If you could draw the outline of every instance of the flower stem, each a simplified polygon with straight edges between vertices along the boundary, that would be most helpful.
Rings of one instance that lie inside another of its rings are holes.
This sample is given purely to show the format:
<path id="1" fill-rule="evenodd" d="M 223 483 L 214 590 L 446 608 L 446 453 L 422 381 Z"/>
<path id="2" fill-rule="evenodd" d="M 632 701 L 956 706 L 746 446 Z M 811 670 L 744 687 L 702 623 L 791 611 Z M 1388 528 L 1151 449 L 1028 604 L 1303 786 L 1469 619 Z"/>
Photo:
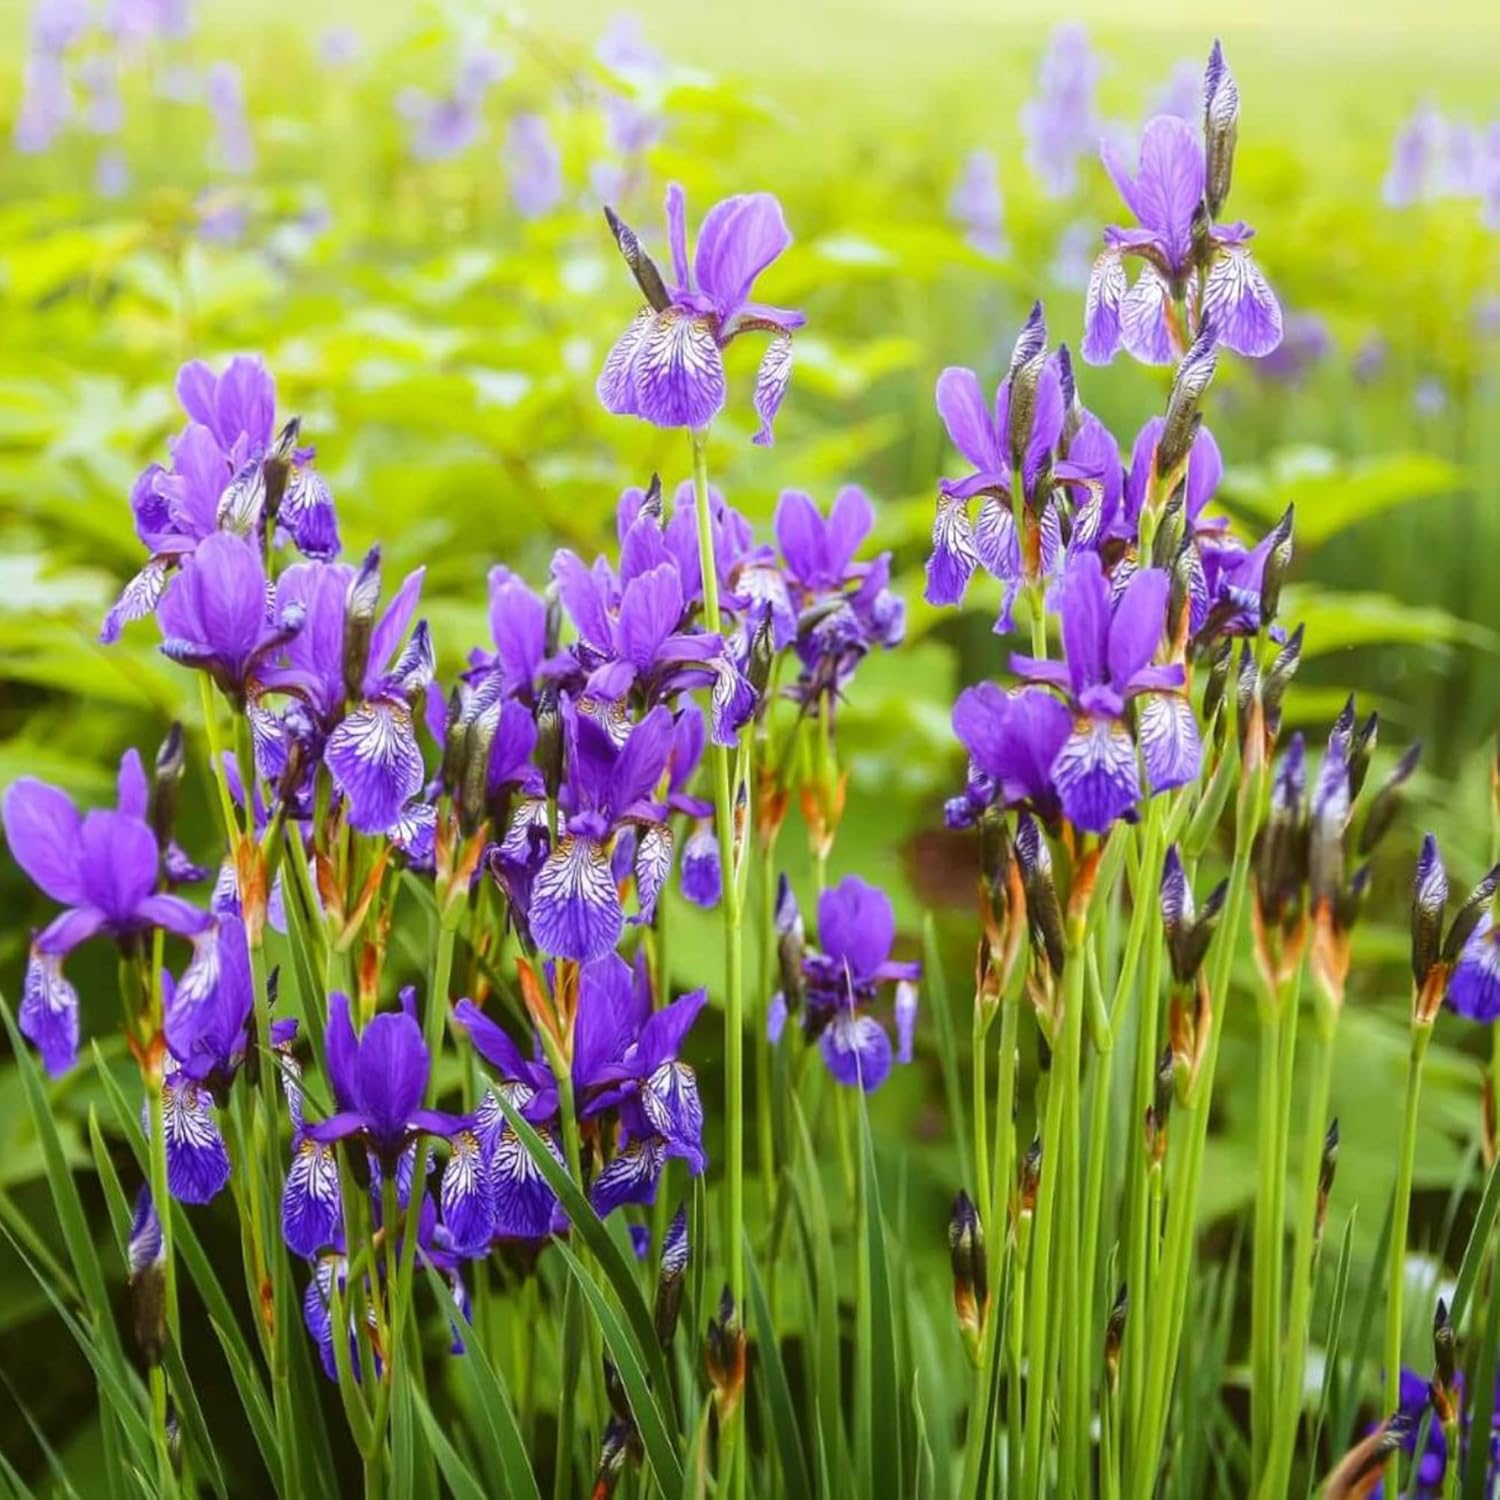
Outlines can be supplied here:
<path id="1" fill-rule="evenodd" d="M 1304 1365 L 1310 1318 L 1318 1190 L 1334 1060 L 1335 1017 L 1322 1018 L 1314 1036 L 1311 1097 L 1305 1101 L 1303 1146 L 1285 1356 L 1278 1373 L 1281 1391 L 1273 1429 L 1269 1463 L 1260 1493 L 1269 1500 L 1288 1493 L 1296 1437 L 1303 1407 Z"/>
<path id="2" fill-rule="evenodd" d="M 1400 1152 L 1391 1230 L 1384 1353 L 1385 1365 L 1385 1412 L 1394 1412 L 1399 1407 L 1405 1263 L 1419 1115 L 1423 1064 L 1433 1027 L 1416 1022 L 1411 1029 Z M 1396 1493 L 1397 1461 L 1394 1456 L 1387 1467 L 1387 1493 Z"/>
<path id="3" fill-rule="evenodd" d="M 1252 848 L 1259 825 L 1269 777 L 1264 764 L 1246 773 L 1247 783 L 1242 789 L 1224 918 L 1217 938 L 1210 989 L 1212 1023 L 1207 1048 L 1182 1133 L 1187 1145 L 1174 1185 L 1159 1284 L 1170 1301 L 1165 1310 L 1159 1308 L 1148 1329 L 1149 1349 L 1141 1391 L 1142 1406 L 1126 1468 L 1132 1500 L 1147 1500 L 1154 1493 L 1170 1400 L 1172 1379 L 1186 1311 L 1195 1234 L 1198 1189 L 1205 1152 L 1215 1070 L 1224 1030 L 1224 1013 L 1232 962 L 1245 910 Z"/>
<path id="4" fill-rule="evenodd" d="M 736 869 L 734 827 L 735 804 L 731 782 L 732 747 L 715 745 L 713 755 L 715 816 L 720 851 L 723 924 L 725 943 L 725 1093 L 728 1202 L 725 1245 L 729 1284 L 737 1305 L 744 1305 L 743 1225 L 744 1219 L 744 1014 L 741 891 Z M 692 433 L 693 479 L 706 628 L 713 634 L 723 635 L 707 469 L 706 431 L 696 428 Z"/>

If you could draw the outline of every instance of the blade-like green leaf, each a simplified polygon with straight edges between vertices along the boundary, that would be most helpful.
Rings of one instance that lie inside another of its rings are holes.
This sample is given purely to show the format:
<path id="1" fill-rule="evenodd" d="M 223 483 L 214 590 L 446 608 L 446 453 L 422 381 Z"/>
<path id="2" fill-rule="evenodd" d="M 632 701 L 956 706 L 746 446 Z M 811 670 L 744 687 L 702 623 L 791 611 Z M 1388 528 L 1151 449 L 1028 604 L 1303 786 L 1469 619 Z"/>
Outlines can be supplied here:
<path id="1" fill-rule="evenodd" d="M 618 1370 L 629 1400 L 633 1418 L 649 1463 L 662 1490 L 671 1494 L 681 1488 L 683 1473 L 676 1449 L 660 1407 L 651 1390 L 644 1362 L 637 1344 L 590 1273 L 562 1240 L 554 1239 L 554 1246 L 573 1275 L 593 1311 Z"/>
<path id="2" fill-rule="evenodd" d="M 669 1402 L 670 1385 L 666 1365 L 655 1331 L 653 1316 L 643 1297 L 634 1270 L 580 1188 L 544 1144 L 534 1128 L 500 1092 L 494 1096 L 511 1127 L 543 1177 L 558 1197 L 574 1228 L 584 1239 L 620 1302 L 654 1388 Z"/>
<path id="3" fill-rule="evenodd" d="M 750 1236 L 745 1234 L 745 1260 L 750 1309 L 759 1347 L 757 1369 L 764 1392 L 769 1427 L 774 1435 L 784 1483 L 790 1495 L 810 1495 L 811 1486 L 789 1386 L 774 1322 L 750 1242 Z"/>
<path id="4" fill-rule="evenodd" d="M 934 1017 L 950 1127 L 959 1155 L 961 1180 L 969 1185 L 975 1182 L 975 1170 L 958 1061 L 956 1040 L 946 976 L 933 919 L 929 912 L 923 923 L 923 982 L 927 992 L 927 1008 Z"/>
<path id="5" fill-rule="evenodd" d="M 866 1259 L 865 1291 L 868 1301 L 859 1319 L 861 1330 L 868 1339 L 869 1367 L 868 1396 L 872 1418 L 870 1437 L 871 1479 L 880 1482 L 879 1477 L 902 1474 L 899 1411 L 899 1389 L 895 1335 L 896 1315 L 892 1299 L 892 1283 L 882 1204 L 865 1092 L 855 1088 L 861 1145 L 859 1199 L 865 1239 L 859 1251 Z"/>
<path id="6" fill-rule="evenodd" d="M 478 1478 L 469 1470 L 440 1427 L 425 1398 L 413 1388 L 410 1399 L 445 1481 L 457 1500 L 487 1500 L 488 1493 Z"/>

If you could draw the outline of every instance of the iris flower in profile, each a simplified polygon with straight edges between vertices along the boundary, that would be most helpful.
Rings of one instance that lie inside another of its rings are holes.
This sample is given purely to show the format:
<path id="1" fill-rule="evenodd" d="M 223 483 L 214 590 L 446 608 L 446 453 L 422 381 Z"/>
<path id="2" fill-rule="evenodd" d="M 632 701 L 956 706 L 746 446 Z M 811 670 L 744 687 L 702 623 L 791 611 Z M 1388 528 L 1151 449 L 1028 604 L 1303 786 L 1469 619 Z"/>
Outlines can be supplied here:
<path id="1" fill-rule="evenodd" d="M 638 417 L 659 427 L 701 429 L 723 409 L 727 387 L 721 351 L 738 335 L 753 330 L 772 335 L 757 376 L 754 404 L 762 425 L 752 441 L 769 446 L 774 419 L 785 394 L 791 370 L 791 334 L 806 323 L 804 314 L 750 300 L 755 281 L 792 242 L 779 201 L 771 193 L 737 194 L 714 205 L 701 224 L 695 257 L 689 262 L 685 196 L 675 183 L 668 188 L 666 203 L 673 281 L 667 284 L 633 232 L 607 207 L 605 216 L 647 302 L 608 355 L 596 387 L 603 406 L 613 413 Z"/>
<path id="2" fill-rule="evenodd" d="M 156 928 L 188 938 L 200 938 L 214 925 L 211 916 L 180 897 L 161 891 L 161 850 L 148 820 L 148 783 L 139 755 L 131 749 L 120 762 L 116 808 L 81 811 L 63 790 L 31 777 L 19 778 L 6 792 L 0 814 L 12 855 L 34 884 L 65 908 L 33 941 L 18 1018 L 21 1032 L 40 1050 L 45 1068 L 55 1076 L 67 1071 L 75 1061 L 79 1037 L 79 996 L 62 972 L 62 961 L 77 945 L 102 933 L 124 942 Z"/>

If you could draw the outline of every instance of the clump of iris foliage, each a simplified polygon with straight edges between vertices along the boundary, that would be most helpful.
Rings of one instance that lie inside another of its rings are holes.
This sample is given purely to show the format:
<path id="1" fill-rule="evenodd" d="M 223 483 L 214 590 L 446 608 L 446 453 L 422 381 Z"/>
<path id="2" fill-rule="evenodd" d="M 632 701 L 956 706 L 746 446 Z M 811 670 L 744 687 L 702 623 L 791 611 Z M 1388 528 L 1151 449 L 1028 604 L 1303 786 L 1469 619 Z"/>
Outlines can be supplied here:
<path id="1" fill-rule="evenodd" d="M 448 640 L 420 564 L 398 578 L 378 547 L 344 556 L 340 477 L 319 467 L 316 411 L 287 411 L 263 357 L 198 358 L 186 292 L 172 432 L 108 521 L 140 545 L 96 632 L 104 660 L 152 645 L 163 731 L 86 804 L 24 764 L 2 798 L 8 852 L 46 903 L 6 1026 L 58 1233 L 3 1200 L 5 1239 L 89 1368 L 107 1493 L 439 1494 L 1292 1494 L 1490 1494 L 1500 1462 L 1495 1092 L 1462 1073 L 1478 1158 L 1453 1182 L 1448 1277 L 1410 1267 L 1423 1085 L 1433 1033 L 1500 1024 L 1499 870 L 1461 867 L 1402 817 L 1419 746 L 1380 752 L 1381 715 L 1350 700 L 1314 729 L 1287 704 L 1319 615 L 1296 589 L 1297 513 L 1231 517 L 1214 401 L 1224 367 L 1261 360 L 1292 384 L 1326 351 L 1316 329 L 1286 313 L 1232 200 L 1240 95 L 1221 47 L 1131 140 L 1103 131 L 1121 222 L 1095 230 L 1083 296 L 1034 308 L 986 369 L 943 368 L 934 403 L 951 448 L 921 558 L 881 549 L 879 508 L 857 484 L 784 490 L 760 527 L 715 482 L 711 458 L 771 449 L 817 319 L 773 301 L 800 253 L 775 193 L 737 192 L 696 212 L 667 184 L 664 225 L 631 210 L 651 195 L 663 63 L 629 30 L 604 49 L 610 152 L 596 164 L 612 333 L 589 368 L 566 356 L 567 399 L 652 431 L 650 467 L 589 475 L 616 500 L 613 539 L 600 555 L 560 517 L 536 517 L 571 541 L 540 561 L 526 518 L 515 556 L 464 558 L 488 634 Z M 929 621 L 981 594 L 994 617 L 981 680 L 942 705 L 953 782 L 933 822 L 970 888 L 962 980 L 930 919 L 903 934 L 881 867 L 847 855 L 861 696 L 908 643 L 907 563 Z M 1387 1090 L 1400 1141 L 1363 1205 L 1341 1194 L 1334 1074 L 1380 878 L 1409 906 L 1410 1045 Z M 1063 196 L 1100 130 L 1087 37 L 1062 29 L 1023 120 L 1032 170 Z M 441 163 L 473 146 L 505 64 L 483 48 L 465 52 L 445 93 L 401 96 L 411 158 Z M 1249 1212 L 1229 1245 L 1201 1236 L 1231 1014 L 1256 1102 L 1242 1158 Z M 947 1212 L 927 1213 L 877 1103 L 922 1069 L 938 1080 Z M 34 36 L 16 144 L 39 151 L 64 127 L 71 12 L 46 7 Z M 544 219 L 563 196 L 561 152 L 539 113 L 510 118 L 501 147 L 517 214 Z M 1164 399 L 1111 426 L 1085 403 L 1093 370 L 1121 356 L 1165 370 Z M 991 161 L 970 155 L 948 207 L 980 256 L 1002 253 L 1006 224 Z M 222 171 L 248 174 L 255 152 L 238 72 L 224 64 L 201 80 Z M 117 1001 L 95 1003 L 73 976 L 112 949 Z M 175 37 L 172 10 L 122 8 L 144 38 Z M 1380 1222 L 1372 1272 L 1355 1279 L 1357 1216 Z M 87 1160 L 67 1125 L 68 1091 L 88 1088 Z M 69 1489 L 69 1464 L 34 1426 L 52 1484 Z M 123 161 L 100 159 L 100 191 L 125 192 Z M 199 229 L 244 234 L 210 199 Z M 324 39 L 326 66 L 349 66 L 349 39 Z M 206 829 L 185 816 L 196 786 L 211 808 Z"/>

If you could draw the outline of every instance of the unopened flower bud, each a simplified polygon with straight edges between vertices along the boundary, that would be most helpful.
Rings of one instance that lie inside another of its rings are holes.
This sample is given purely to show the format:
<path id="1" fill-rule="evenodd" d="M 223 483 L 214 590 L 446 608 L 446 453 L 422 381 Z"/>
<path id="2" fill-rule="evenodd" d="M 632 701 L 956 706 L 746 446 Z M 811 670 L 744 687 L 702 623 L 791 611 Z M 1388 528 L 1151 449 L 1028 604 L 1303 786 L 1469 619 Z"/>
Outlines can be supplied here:
<path id="1" fill-rule="evenodd" d="M 1045 361 L 1047 332 L 1042 303 L 1037 301 L 1019 334 L 1013 350 L 1008 376 L 1009 390 L 1007 409 L 1007 441 L 1012 460 L 1012 471 L 1018 475 L 1023 472 L 1035 417 L 1038 386 Z"/>
<path id="2" fill-rule="evenodd" d="M 350 582 L 345 599 L 343 649 L 343 676 L 346 695 L 353 701 L 362 701 L 370 647 L 381 589 L 380 550 L 378 546 L 371 548 L 360 568 Z"/>
<path id="3" fill-rule="evenodd" d="M 1034 1136 L 1019 1165 L 1017 1197 L 1019 1213 L 1028 1217 L 1034 1213 L 1042 1169 L 1042 1144 L 1039 1136 Z"/>
<path id="4" fill-rule="evenodd" d="M 1247 769 L 1251 768 L 1252 757 L 1256 766 L 1263 764 L 1264 743 L 1252 743 L 1249 732 L 1253 722 L 1259 735 L 1263 736 L 1263 718 L 1257 711 L 1260 685 L 1260 674 L 1248 641 L 1242 644 L 1236 679 L 1237 734 L 1242 764 Z"/>
<path id="5" fill-rule="evenodd" d="M 132 1315 L 136 1340 L 144 1363 L 150 1369 L 160 1364 L 166 1345 L 166 1265 L 162 1228 L 148 1187 L 143 1186 L 138 1195 L 127 1247 Z"/>
<path id="6" fill-rule="evenodd" d="M 1364 784 L 1374 750 L 1378 741 L 1379 713 L 1373 710 L 1367 717 L 1357 734 L 1351 736 L 1348 755 L 1351 792 L 1351 797 L 1357 798 Z"/>
<path id="7" fill-rule="evenodd" d="M 685 1274 L 691 1257 L 685 1206 L 680 1204 L 663 1237 L 654 1312 L 654 1324 L 657 1336 L 664 1350 L 670 1346 L 674 1338 L 686 1285 Z"/>
<path id="8" fill-rule="evenodd" d="M 661 523 L 664 515 L 663 492 L 661 479 L 658 472 L 652 472 L 638 511 L 638 516 L 648 516 Z"/>
<path id="9" fill-rule="evenodd" d="M 1339 1121 L 1336 1116 L 1331 1119 L 1326 1133 L 1320 1161 L 1315 1222 L 1314 1229 L 1315 1239 L 1321 1240 L 1326 1221 L 1327 1209 L 1335 1177 L 1340 1141 Z"/>
<path id="10" fill-rule="evenodd" d="M 967 1193 L 961 1190 L 956 1196 L 950 1217 L 948 1234 L 955 1310 L 961 1333 L 972 1360 L 977 1360 L 988 1311 L 989 1299 L 984 1233 L 979 1212 Z"/>
<path id="11" fill-rule="evenodd" d="M 661 312 L 670 305 L 671 299 L 659 271 L 633 231 L 606 205 L 603 212 L 620 252 L 646 300 L 654 311 Z"/>
<path id="12" fill-rule="evenodd" d="M 789 878 L 784 873 L 779 877 L 775 916 L 775 923 L 778 945 L 778 961 L 783 995 L 789 1015 L 800 1012 L 805 996 L 805 977 L 803 965 L 806 943 L 804 922 Z"/>
<path id="13" fill-rule="evenodd" d="M 1024 884 L 1028 918 L 1035 946 L 1044 954 L 1053 975 L 1060 976 L 1063 970 L 1065 942 L 1062 914 L 1053 876 L 1050 849 L 1037 821 L 1024 812 L 1018 819 L 1015 846 Z"/>
<path id="14" fill-rule="evenodd" d="M 1271 543 L 1263 568 L 1260 595 L 1260 624 L 1264 630 L 1276 619 L 1283 585 L 1292 560 L 1294 547 L 1294 505 L 1289 505 L 1274 530 Z"/>
<path id="15" fill-rule="evenodd" d="M 1412 974 L 1419 991 L 1424 986 L 1441 953 L 1443 918 L 1448 896 L 1448 883 L 1446 871 L 1435 836 L 1429 832 L 1424 837 L 1416 864 L 1413 883 L 1410 921 Z"/>
<path id="16" fill-rule="evenodd" d="M 272 526 L 276 521 L 292 468 L 296 446 L 300 433 L 300 418 L 294 416 L 282 427 L 271 452 L 265 459 L 262 467 L 265 494 L 264 509 L 267 526 Z"/>
<path id="17" fill-rule="evenodd" d="M 1433 1326 L 1433 1346 L 1434 1370 L 1429 1388 L 1429 1392 L 1436 1418 L 1445 1428 L 1457 1423 L 1460 1394 L 1457 1388 L 1455 1335 L 1446 1301 L 1441 1297 L 1437 1300 Z M 1455 1456 L 1450 1456 L 1450 1462 L 1456 1461 Z"/>
<path id="18" fill-rule="evenodd" d="M 174 721 L 157 751 L 148 799 L 147 819 L 160 845 L 164 850 L 171 840 L 178 809 L 180 789 L 186 766 L 185 742 L 181 723 Z"/>
<path id="19" fill-rule="evenodd" d="M 1420 758 L 1421 746 L 1419 742 L 1413 744 L 1401 757 L 1373 798 L 1359 836 L 1358 849 L 1361 854 L 1368 854 L 1375 848 L 1394 823 L 1404 797 L 1404 786 L 1414 772 Z"/>
<path id="20" fill-rule="evenodd" d="M 1129 1304 L 1127 1283 L 1121 1282 L 1107 1319 L 1104 1346 L 1104 1363 L 1109 1387 L 1112 1392 L 1118 1388 L 1120 1354 L 1122 1350 Z"/>
<path id="21" fill-rule="evenodd" d="M 1442 960 L 1448 964 L 1456 963 L 1463 949 L 1494 900 L 1497 888 L 1500 884 L 1500 865 L 1490 870 L 1469 895 L 1455 916 L 1443 945 Z"/>
<path id="22" fill-rule="evenodd" d="M 468 725 L 465 720 L 466 691 L 462 683 L 456 683 L 449 694 L 446 705 L 442 760 L 439 774 L 444 787 L 453 793 L 460 787 L 465 759 Z"/>
<path id="23" fill-rule="evenodd" d="M 1299 668 L 1304 639 L 1304 626 L 1299 624 L 1272 663 L 1265 677 L 1262 692 L 1262 699 L 1266 731 L 1273 741 L 1277 738 L 1281 724 L 1282 706 L 1286 691 Z"/>
<path id="24" fill-rule="evenodd" d="M 537 702 L 535 717 L 537 732 L 533 760 L 541 774 L 545 791 L 549 799 L 555 799 L 562 781 L 564 758 L 564 728 L 556 684 L 549 684 L 542 689 Z"/>
<path id="25" fill-rule="evenodd" d="M 1176 372 L 1156 457 L 1156 473 L 1163 477 L 1170 475 L 1184 462 L 1191 449 L 1201 423 L 1199 404 L 1215 374 L 1217 361 L 1216 339 L 1210 325 L 1206 319 L 1199 335 L 1184 357 Z"/>
<path id="26" fill-rule="evenodd" d="M 1308 879 L 1314 904 L 1333 903 L 1342 889 L 1344 861 L 1344 832 L 1349 820 L 1350 800 L 1347 764 L 1340 753 L 1331 750 L 1324 758 L 1311 800 L 1308 847 Z"/>
<path id="27" fill-rule="evenodd" d="M 1220 42 L 1216 39 L 1213 44 L 1204 77 L 1204 137 L 1206 161 L 1206 204 L 1210 218 L 1217 218 L 1229 194 L 1237 135 L 1239 104 L 1237 87 L 1223 54 Z"/>
<path id="28" fill-rule="evenodd" d="M 258 459 L 243 463 L 219 497 L 216 512 L 216 527 L 243 537 L 254 535 L 266 511 L 266 481 L 263 463 Z"/>
<path id="29" fill-rule="evenodd" d="M 590 1492 L 590 1500 L 607 1500 L 614 1494 L 631 1449 L 637 1442 L 636 1430 L 628 1415 L 622 1418 L 618 1415 L 611 1416 L 605 1427 L 593 1486 Z"/>
<path id="30" fill-rule="evenodd" d="M 1225 636 L 1214 649 L 1209 666 L 1203 700 L 1203 720 L 1205 725 L 1213 725 L 1224 701 L 1233 655 L 1232 640 Z"/>
<path id="31" fill-rule="evenodd" d="M 743 1391 L 745 1375 L 746 1341 L 731 1288 L 726 1285 L 722 1292 L 716 1316 L 710 1319 L 706 1329 L 705 1352 L 707 1371 L 714 1391 L 721 1425 L 728 1422 L 738 1408 Z"/>
<path id="32" fill-rule="evenodd" d="M 487 809 L 491 757 L 504 703 L 498 690 L 498 679 L 492 677 L 489 683 L 475 693 L 467 714 L 469 721 L 464 739 L 464 754 L 459 795 L 460 826 L 465 835 L 471 835 L 477 831 L 484 819 Z"/>

